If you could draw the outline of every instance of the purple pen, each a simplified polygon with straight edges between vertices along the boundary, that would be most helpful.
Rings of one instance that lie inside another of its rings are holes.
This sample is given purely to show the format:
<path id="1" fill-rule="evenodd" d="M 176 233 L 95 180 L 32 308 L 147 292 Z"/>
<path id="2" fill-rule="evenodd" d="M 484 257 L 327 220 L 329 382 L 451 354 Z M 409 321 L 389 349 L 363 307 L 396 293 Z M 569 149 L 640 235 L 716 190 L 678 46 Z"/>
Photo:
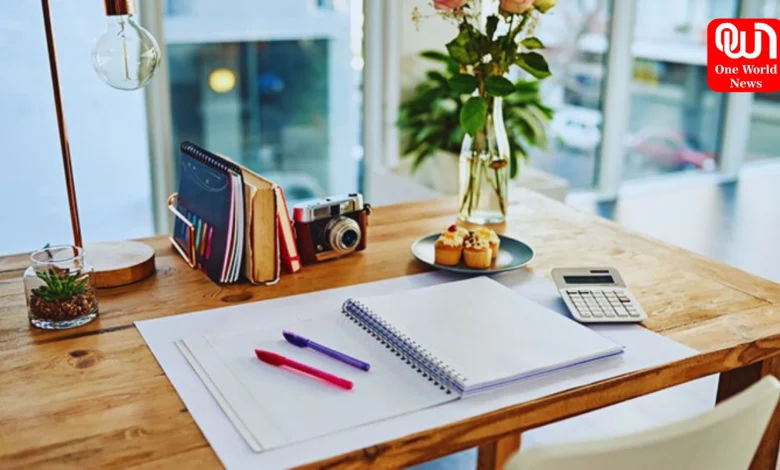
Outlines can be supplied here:
<path id="1" fill-rule="evenodd" d="M 364 362 L 315 342 L 311 340 L 286 330 L 283 330 L 283 336 L 289 343 L 303 348 L 308 347 L 335 359 L 362 370 L 368 371 L 370 367 L 369 363 Z"/>

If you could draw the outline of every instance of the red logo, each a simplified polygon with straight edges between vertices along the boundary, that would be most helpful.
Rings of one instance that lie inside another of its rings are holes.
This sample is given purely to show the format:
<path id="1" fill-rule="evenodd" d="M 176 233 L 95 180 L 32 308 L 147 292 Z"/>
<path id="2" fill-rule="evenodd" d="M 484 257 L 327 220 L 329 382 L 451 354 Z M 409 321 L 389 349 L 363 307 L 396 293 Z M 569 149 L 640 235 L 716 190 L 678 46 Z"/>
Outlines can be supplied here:
<path id="1" fill-rule="evenodd" d="M 772 18 L 762 19 L 717 19 L 709 22 L 707 36 L 707 76 L 709 87 L 716 92 L 780 92 L 780 76 L 778 72 L 780 61 L 778 57 L 778 39 L 780 35 L 780 20 Z"/>

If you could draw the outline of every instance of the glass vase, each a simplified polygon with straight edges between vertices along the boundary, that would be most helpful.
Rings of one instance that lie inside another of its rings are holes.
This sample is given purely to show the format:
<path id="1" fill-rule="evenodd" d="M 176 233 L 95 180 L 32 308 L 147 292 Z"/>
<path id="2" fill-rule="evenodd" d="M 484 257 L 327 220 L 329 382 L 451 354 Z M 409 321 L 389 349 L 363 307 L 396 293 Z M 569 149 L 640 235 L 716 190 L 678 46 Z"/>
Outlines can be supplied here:
<path id="1" fill-rule="evenodd" d="M 66 329 L 81 326 L 95 319 L 98 314 L 98 306 L 94 276 L 94 268 L 84 260 L 84 252 L 82 248 L 64 245 L 44 248 L 31 254 L 31 264 L 25 271 L 23 279 L 25 289 L 29 319 L 31 324 L 41 329 Z"/>
<path id="2" fill-rule="evenodd" d="M 467 134 L 463 139 L 459 163 L 459 219 L 473 224 L 493 224 L 502 222 L 506 219 L 508 196 L 508 185 L 510 173 L 509 163 L 510 149 L 503 118 L 501 98 L 488 98 L 488 109 L 485 124 L 473 137 Z"/>

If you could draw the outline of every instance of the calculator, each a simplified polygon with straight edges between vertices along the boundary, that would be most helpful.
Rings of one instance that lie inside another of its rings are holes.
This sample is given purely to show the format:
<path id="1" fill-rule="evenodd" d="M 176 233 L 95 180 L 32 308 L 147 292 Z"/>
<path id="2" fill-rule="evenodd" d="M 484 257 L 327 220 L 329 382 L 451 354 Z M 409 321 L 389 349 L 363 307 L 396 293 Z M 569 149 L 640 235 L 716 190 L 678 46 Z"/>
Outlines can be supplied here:
<path id="1" fill-rule="evenodd" d="M 613 268 L 557 268 L 552 270 L 552 276 L 562 298 L 575 320 L 584 323 L 629 323 L 640 322 L 647 319 L 647 314 L 633 295 L 629 291 L 617 270 Z"/>

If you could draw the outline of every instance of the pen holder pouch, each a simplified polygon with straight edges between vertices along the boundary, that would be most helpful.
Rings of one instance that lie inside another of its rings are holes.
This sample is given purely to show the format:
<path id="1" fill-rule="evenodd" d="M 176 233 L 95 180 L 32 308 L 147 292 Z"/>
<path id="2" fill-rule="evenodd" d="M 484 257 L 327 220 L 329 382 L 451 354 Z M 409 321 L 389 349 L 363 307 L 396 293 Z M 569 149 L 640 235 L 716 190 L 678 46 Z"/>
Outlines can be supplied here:
<path id="1" fill-rule="evenodd" d="M 168 199 L 167 205 L 170 212 L 178 219 L 182 222 L 183 233 L 174 233 L 169 239 L 173 246 L 191 268 L 195 268 L 197 265 L 195 246 L 195 228 L 193 223 L 182 214 L 178 207 L 178 193 L 173 193 Z"/>

